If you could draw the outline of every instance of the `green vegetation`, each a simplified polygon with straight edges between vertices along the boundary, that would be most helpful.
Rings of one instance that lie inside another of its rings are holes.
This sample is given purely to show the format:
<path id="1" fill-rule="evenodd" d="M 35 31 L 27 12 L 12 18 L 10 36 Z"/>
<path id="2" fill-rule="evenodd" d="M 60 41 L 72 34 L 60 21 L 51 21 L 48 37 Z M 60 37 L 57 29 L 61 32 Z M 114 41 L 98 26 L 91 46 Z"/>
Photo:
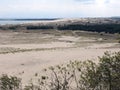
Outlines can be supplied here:
<path id="1" fill-rule="evenodd" d="M 38 25 L 34 26 L 28 26 L 26 27 L 28 31 L 29 30 L 37 30 L 35 29 L 40 30 L 45 29 L 43 30 L 47 29 L 51 29 L 66 30 L 81 30 L 85 31 L 98 32 L 113 33 L 120 33 L 120 24 L 89 24 L 91 25 L 87 24 L 83 25 L 84 24 L 67 24 L 69 25 L 65 24 L 67 25 L 59 25 L 53 26 L 55 25 L 48 26 L 50 25 L 36 26 Z"/>
<path id="2" fill-rule="evenodd" d="M 21 90 L 22 88 L 21 79 L 17 78 L 18 77 L 10 76 L 10 77 L 6 75 L 2 75 L 0 79 L 0 90 Z"/>
<path id="3" fill-rule="evenodd" d="M 96 25 L 98 24 L 89 25 L 75 24 L 76 25 L 72 24 L 70 25 L 58 26 L 58 29 L 61 30 L 81 30 L 86 31 L 99 32 L 112 33 L 120 33 L 120 25 L 118 24 L 102 24 L 98 25 L 100 24 Z"/>
<path id="4" fill-rule="evenodd" d="M 46 26 L 48 25 L 44 26 L 29 26 L 25 27 L 28 29 L 26 30 L 31 30 L 36 29 L 34 30 L 39 29 L 53 29 L 53 27 L 51 26 Z"/>
<path id="5" fill-rule="evenodd" d="M 120 40 L 118 40 L 118 43 L 120 43 Z"/>
<path id="6" fill-rule="evenodd" d="M 90 60 L 82 62 L 78 61 L 70 61 L 70 63 L 63 65 L 58 65 L 54 67 L 51 67 L 47 69 L 44 69 L 45 74 L 44 75 L 40 74 L 35 74 L 35 77 L 39 77 L 37 79 L 37 83 L 30 82 L 29 84 L 24 87 L 24 89 L 21 89 L 21 82 L 19 78 L 15 77 L 8 77 L 7 75 L 3 75 L 0 79 L 0 90 L 120 90 L 120 52 L 117 52 L 112 54 L 106 51 L 103 57 L 99 57 L 99 63 L 97 63 L 97 64 Z"/>

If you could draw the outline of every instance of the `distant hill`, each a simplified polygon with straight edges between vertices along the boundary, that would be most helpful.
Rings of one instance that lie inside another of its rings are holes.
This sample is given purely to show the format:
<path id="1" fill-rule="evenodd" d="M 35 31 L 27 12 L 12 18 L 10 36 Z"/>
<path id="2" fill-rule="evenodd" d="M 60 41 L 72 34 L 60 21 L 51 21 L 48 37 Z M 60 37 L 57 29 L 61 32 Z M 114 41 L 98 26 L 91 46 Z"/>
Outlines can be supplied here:
<path id="1" fill-rule="evenodd" d="M 116 33 L 120 33 L 120 18 L 118 17 L 113 17 L 109 18 L 79 18 L 75 19 L 77 18 L 70 19 L 72 18 L 68 19 L 51 19 L 48 21 L 36 23 L 21 24 L 15 25 L 2 25 L 1 24 L 0 29 L 6 30 L 8 29 L 15 30 L 34 30 L 49 29 L 67 30 L 82 30 L 86 31 L 101 32 Z"/>
<path id="2" fill-rule="evenodd" d="M 111 19 L 113 19 L 120 20 L 120 17 L 111 17 Z"/>

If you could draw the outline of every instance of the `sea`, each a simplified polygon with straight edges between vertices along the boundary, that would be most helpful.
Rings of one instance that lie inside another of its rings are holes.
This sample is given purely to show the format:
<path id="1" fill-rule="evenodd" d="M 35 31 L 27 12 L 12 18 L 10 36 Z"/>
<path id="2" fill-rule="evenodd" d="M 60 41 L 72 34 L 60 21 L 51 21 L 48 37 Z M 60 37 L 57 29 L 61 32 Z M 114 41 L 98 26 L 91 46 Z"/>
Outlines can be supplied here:
<path id="1" fill-rule="evenodd" d="M 5 19 L 0 19 L 0 25 L 6 25 L 11 24 L 16 25 L 14 24 L 19 24 L 32 23 L 37 23 L 41 22 L 50 21 L 57 20 L 55 19 L 13 19 L 9 20 Z"/>
<path id="2" fill-rule="evenodd" d="M 36 22 L 34 21 L 0 21 L 0 25 L 4 25 L 13 24 L 20 24 L 29 23 Z"/>

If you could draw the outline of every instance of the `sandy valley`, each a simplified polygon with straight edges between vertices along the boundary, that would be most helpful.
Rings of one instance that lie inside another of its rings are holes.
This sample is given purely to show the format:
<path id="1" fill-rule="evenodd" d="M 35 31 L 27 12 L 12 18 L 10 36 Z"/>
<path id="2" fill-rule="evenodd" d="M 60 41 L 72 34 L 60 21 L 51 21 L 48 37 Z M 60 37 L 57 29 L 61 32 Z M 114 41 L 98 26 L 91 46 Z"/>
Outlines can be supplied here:
<path id="1" fill-rule="evenodd" d="M 26 83 L 30 78 L 34 77 L 35 73 L 40 73 L 42 69 L 47 68 L 54 65 L 63 64 L 68 62 L 71 60 L 84 60 L 91 59 L 97 62 L 97 57 L 103 55 L 105 51 L 115 52 L 120 51 L 120 45 L 117 39 L 120 37 L 117 35 L 107 34 L 91 33 L 79 31 L 60 31 L 54 30 L 46 31 L 48 30 L 42 31 L 43 30 L 39 31 L 23 31 L 19 32 L 7 31 L 0 31 L 0 74 L 6 74 L 15 75 L 22 78 L 23 83 Z"/>

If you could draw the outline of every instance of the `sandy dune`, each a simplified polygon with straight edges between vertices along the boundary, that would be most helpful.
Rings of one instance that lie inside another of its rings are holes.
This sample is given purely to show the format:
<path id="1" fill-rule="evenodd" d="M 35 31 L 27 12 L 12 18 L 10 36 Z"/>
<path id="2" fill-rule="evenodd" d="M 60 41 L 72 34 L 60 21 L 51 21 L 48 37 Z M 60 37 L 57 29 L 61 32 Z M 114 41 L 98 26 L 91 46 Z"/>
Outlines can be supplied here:
<path id="1" fill-rule="evenodd" d="M 34 77 L 35 73 L 39 73 L 43 72 L 41 70 L 50 66 L 58 65 L 59 64 L 63 64 L 68 62 L 71 60 L 83 60 L 92 59 L 96 62 L 98 62 L 97 59 L 98 56 L 102 56 L 103 55 L 105 51 L 109 51 L 114 52 L 120 51 L 120 48 L 115 46 L 120 44 L 115 42 L 111 43 L 107 42 L 101 43 L 98 41 L 97 43 L 95 37 L 91 38 L 89 38 L 81 36 L 76 37 L 74 36 L 64 36 L 66 35 L 58 36 L 52 36 L 52 39 L 51 36 L 46 35 L 46 38 L 45 35 L 40 36 L 38 38 L 38 35 L 35 37 L 34 35 L 35 40 L 37 38 L 37 36 L 39 41 L 43 39 L 43 40 L 46 39 L 50 41 L 46 43 L 41 42 L 39 43 L 20 43 L 22 44 L 17 43 L 15 44 L 15 41 L 12 45 L 11 43 L 3 45 L 4 41 L 0 45 L 0 52 L 5 52 L 5 51 L 9 52 L 5 54 L 3 53 L 0 54 L 0 74 L 6 73 L 11 75 L 15 75 L 19 77 L 23 78 L 23 83 L 26 83 L 30 78 Z M 18 52 L 12 53 L 8 51 L 13 50 L 14 52 L 14 48 L 19 51 L 25 49 L 29 51 L 22 52 Z M 12 38 L 9 38 L 11 41 L 19 37 L 14 35 L 16 37 Z M 26 41 L 28 40 L 26 39 L 24 39 L 23 40 L 20 38 L 20 42 L 21 42 Z M 40 48 L 44 48 L 44 50 L 35 50 L 38 49 L 42 49 Z M 7 42 L 8 43 L 7 38 L 5 42 Z M 29 49 L 32 49 L 30 52 Z M 79 45 L 84 44 L 81 46 Z M 34 39 L 31 37 L 32 39 L 30 40 Z M 0 40 L 3 41 L 2 39 Z M 19 41 L 16 41 L 17 42 L 19 42 Z M 9 34 L 11 35 L 13 34 Z M 11 37 L 13 36 L 9 36 Z M 23 38 L 23 35 L 22 37 Z"/>

